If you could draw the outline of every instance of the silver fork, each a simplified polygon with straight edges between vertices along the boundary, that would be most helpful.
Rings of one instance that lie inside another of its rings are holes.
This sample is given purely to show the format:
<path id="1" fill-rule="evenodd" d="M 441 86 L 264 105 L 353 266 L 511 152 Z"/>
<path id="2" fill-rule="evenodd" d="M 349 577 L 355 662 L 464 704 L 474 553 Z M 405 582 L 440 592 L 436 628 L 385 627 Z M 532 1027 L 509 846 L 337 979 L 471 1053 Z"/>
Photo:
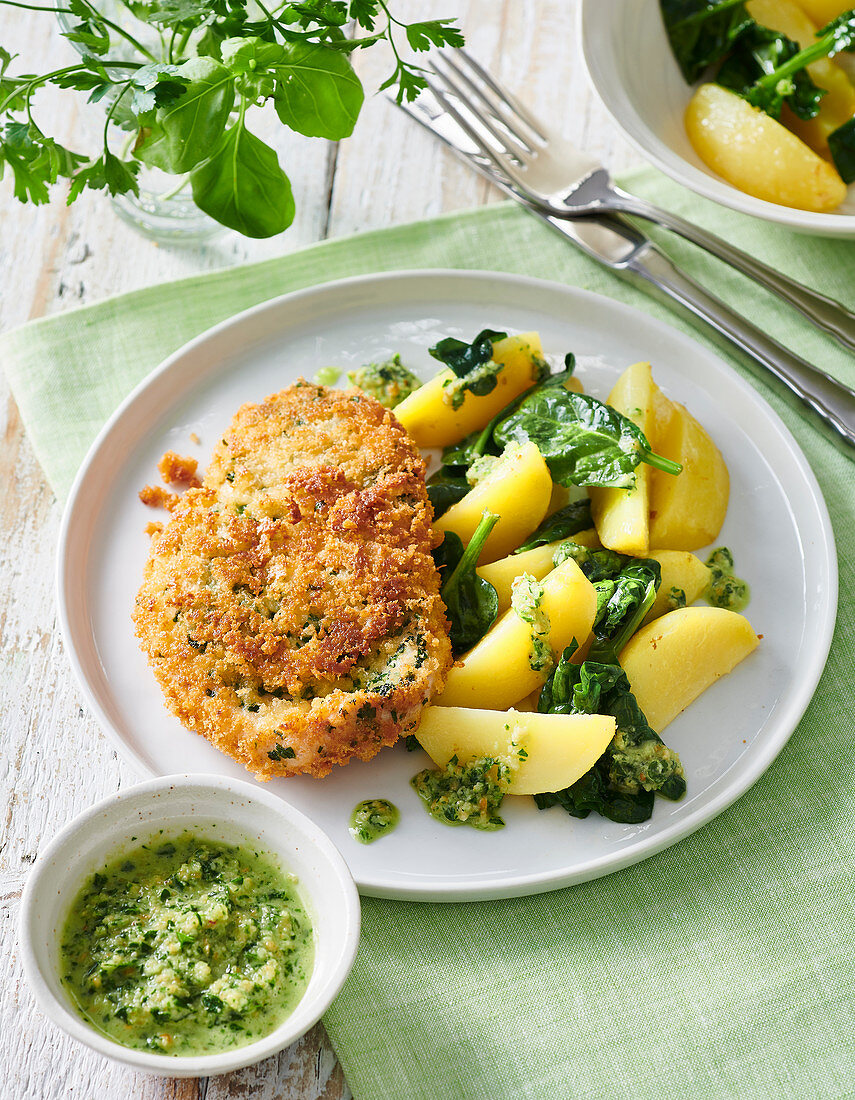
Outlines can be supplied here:
<path id="1" fill-rule="evenodd" d="M 672 230 L 753 279 L 789 303 L 813 323 L 850 350 L 855 351 L 855 315 L 838 302 L 803 285 L 699 227 L 615 186 L 606 168 L 551 131 L 464 50 L 438 52 L 429 62 L 437 78 L 428 81 L 435 98 L 519 195 L 552 217 L 568 218 L 615 213 L 631 214 Z"/>

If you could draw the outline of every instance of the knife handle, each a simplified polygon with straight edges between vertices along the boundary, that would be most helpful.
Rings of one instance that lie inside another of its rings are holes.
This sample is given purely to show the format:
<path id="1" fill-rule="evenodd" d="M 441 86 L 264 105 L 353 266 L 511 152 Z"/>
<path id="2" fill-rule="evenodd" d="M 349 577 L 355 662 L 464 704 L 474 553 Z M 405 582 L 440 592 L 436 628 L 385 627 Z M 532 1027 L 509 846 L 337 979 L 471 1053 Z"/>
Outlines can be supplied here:
<path id="1" fill-rule="evenodd" d="M 607 208 L 648 220 L 680 235 L 745 274 L 790 304 L 807 319 L 850 350 L 855 351 L 855 315 L 838 302 L 792 279 L 718 237 L 674 214 L 614 187 L 608 197 Z"/>
<path id="2" fill-rule="evenodd" d="M 849 446 L 855 448 L 855 391 L 846 386 L 793 353 L 697 284 L 652 245 L 633 258 L 624 270 L 653 285 L 726 337 L 772 374 L 806 405 Z"/>

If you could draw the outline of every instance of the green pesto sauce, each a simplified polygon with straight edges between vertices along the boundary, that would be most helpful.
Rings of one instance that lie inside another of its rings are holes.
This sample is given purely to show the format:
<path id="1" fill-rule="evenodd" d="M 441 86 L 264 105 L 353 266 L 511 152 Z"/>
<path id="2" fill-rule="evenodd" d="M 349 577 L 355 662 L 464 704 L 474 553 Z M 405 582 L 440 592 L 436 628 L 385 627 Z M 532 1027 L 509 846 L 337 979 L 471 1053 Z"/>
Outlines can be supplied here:
<path id="1" fill-rule="evenodd" d="M 339 379 L 342 372 L 339 368 L 332 366 L 328 366 L 319 369 L 314 376 L 314 382 L 319 385 L 330 386 L 334 386 Z"/>
<path id="2" fill-rule="evenodd" d="M 466 824 L 481 830 L 496 830 L 504 827 L 504 822 L 497 813 L 508 787 L 510 775 L 510 765 L 491 758 L 482 758 L 461 764 L 455 754 L 443 769 L 425 769 L 412 778 L 411 784 L 423 802 L 429 814 L 442 823 L 454 826 Z"/>
<path id="3" fill-rule="evenodd" d="M 354 371 L 348 372 L 348 380 L 355 386 L 376 399 L 380 403 L 388 408 L 393 409 L 408 396 L 422 385 L 418 377 L 401 363 L 400 355 L 396 354 L 389 360 L 379 363 L 369 363 Z"/>
<path id="4" fill-rule="evenodd" d="M 74 901 L 62 933 L 60 951 L 63 982 L 80 1013 L 93 1027 L 125 1046 L 170 1055 L 206 1054 L 243 1046 L 271 1032 L 292 1012 L 306 989 L 314 961 L 314 934 L 292 877 L 256 851 L 202 839 L 189 831 L 170 838 L 158 838 L 109 863 L 87 881 Z"/>
<path id="5" fill-rule="evenodd" d="M 443 382 L 442 402 L 456 410 L 462 406 L 467 391 L 471 390 L 488 379 L 494 379 L 504 368 L 504 364 L 490 360 L 474 367 L 464 375 L 451 378 Z"/>
<path id="6" fill-rule="evenodd" d="M 549 672 L 553 663 L 553 655 L 549 644 L 550 628 L 549 616 L 543 608 L 544 587 L 530 574 L 523 574 L 512 583 L 511 606 L 516 615 L 530 627 L 531 645 L 529 662 L 532 670 L 538 672 Z"/>
<path id="7" fill-rule="evenodd" d="M 732 554 L 727 547 L 719 547 L 711 553 L 706 563 L 711 572 L 710 580 L 704 598 L 713 606 L 739 612 L 746 607 L 750 599 L 749 585 L 743 580 L 734 575 L 734 563 Z"/>
<path id="8" fill-rule="evenodd" d="M 369 844 L 393 831 L 399 822 L 400 816 L 398 809 L 390 802 L 384 799 L 367 799 L 357 804 L 351 815 L 349 831 L 352 837 L 360 843 Z"/>

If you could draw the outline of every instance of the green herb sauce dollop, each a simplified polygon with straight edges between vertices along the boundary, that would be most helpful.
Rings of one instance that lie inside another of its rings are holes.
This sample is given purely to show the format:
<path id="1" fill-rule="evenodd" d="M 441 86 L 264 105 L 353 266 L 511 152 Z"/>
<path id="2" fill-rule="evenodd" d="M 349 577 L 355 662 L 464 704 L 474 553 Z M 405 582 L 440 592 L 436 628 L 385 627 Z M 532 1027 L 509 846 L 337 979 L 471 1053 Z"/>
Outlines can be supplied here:
<path id="1" fill-rule="evenodd" d="M 465 824 L 481 830 L 496 830 L 504 827 L 504 821 L 496 813 L 509 786 L 510 766 L 506 763 L 487 757 L 461 764 L 455 754 L 442 769 L 425 769 L 412 778 L 411 784 L 423 802 L 429 814 L 442 823 L 455 826 Z"/>
<path id="2" fill-rule="evenodd" d="M 393 831 L 400 819 L 399 811 L 392 803 L 384 799 L 367 799 L 357 804 L 351 815 L 349 831 L 352 837 L 360 843 L 369 844 Z"/>
<path id="3" fill-rule="evenodd" d="M 125 1046 L 170 1055 L 202 1054 L 243 1046 L 273 1031 L 293 1010 L 305 991 L 314 963 L 314 935 L 294 880 L 256 850 L 226 845 L 186 832 L 173 837 L 157 838 L 110 862 L 85 883 L 72 905 L 61 936 L 60 955 L 63 981 L 80 1014 L 95 1028 Z"/>
<path id="4" fill-rule="evenodd" d="M 704 598 L 713 606 L 739 612 L 746 607 L 750 599 L 750 587 L 745 581 L 734 575 L 734 562 L 732 554 L 727 547 L 719 547 L 711 553 L 705 563 L 711 571 L 710 581 Z"/>

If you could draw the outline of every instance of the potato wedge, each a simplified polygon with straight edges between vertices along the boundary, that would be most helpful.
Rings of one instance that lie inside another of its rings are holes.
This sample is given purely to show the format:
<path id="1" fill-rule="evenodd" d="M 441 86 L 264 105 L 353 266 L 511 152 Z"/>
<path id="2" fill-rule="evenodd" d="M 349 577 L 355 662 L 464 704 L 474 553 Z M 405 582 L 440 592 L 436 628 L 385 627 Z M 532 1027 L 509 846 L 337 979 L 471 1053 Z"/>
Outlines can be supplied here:
<path id="1" fill-rule="evenodd" d="M 502 616 L 485 636 L 450 670 L 444 691 L 432 701 L 436 706 L 461 706 L 504 711 L 538 688 L 545 681 L 547 670 L 532 670 L 532 628 L 510 609 Z M 574 638 L 581 644 L 587 642 L 596 612 L 596 592 L 573 559 L 569 559 L 546 576 L 543 582 L 544 594 L 540 605 L 550 622 L 549 643 L 554 655 L 559 655 Z"/>
<path id="2" fill-rule="evenodd" d="M 846 196 L 846 186 L 834 167 L 778 122 L 734 93 L 715 84 L 703 84 L 697 89 L 686 110 L 685 121 L 688 136 L 697 154 L 710 169 L 747 194 L 773 203 L 814 212 L 830 212 L 837 208 Z"/>
<path id="3" fill-rule="evenodd" d="M 726 515 L 729 498 L 729 474 L 721 453 L 697 420 L 682 406 L 669 402 L 673 413 L 663 421 L 657 418 L 651 445 L 655 451 L 684 465 L 681 474 L 673 476 L 652 468 L 650 475 L 650 507 L 649 546 L 651 550 L 666 549 L 691 551 L 707 545 L 718 536 Z M 658 424 L 665 422 L 664 434 L 657 436 Z"/>
<path id="4" fill-rule="evenodd" d="M 519 554 L 513 554 L 477 568 L 476 572 L 493 585 L 497 593 L 500 615 L 507 611 L 511 604 L 512 583 L 515 579 L 525 573 L 529 574 L 539 581 L 553 570 L 553 556 L 556 549 L 566 540 L 558 540 Z M 595 529 L 588 529 L 571 536 L 572 540 L 583 546 L 596 547 L 600 545 Z"/>
<path id="5" fill-rule="evenodd" d="M 434 763 L 442 768 L 455 754 L 461 762 L 488 756 L 511 764 L 511 776 L 508 794 L 527 795 L 563 790 L 587 772 L 606 749 L 615 732 L 615 720 L 612 716 L 592 715 L 562 715 L 430 706 L 424 710 L 416 736 Z"/>
<path id="6" fill-rule="evenodd" d="M 686 551 L 663 550 L 649 552 L 648 557 L 657 560 L 661 567 L 661 583 L 654 603 L 645 617 L 642 626 L 669 611 L 669 599 L 672 588 L 678 588 L 684 592 L 688 606 L 701 597 L 708 587 L 710 578 L 710 569 L 695 555 Z"/>
<path id="7" fill-rule="evenodd" d="M 589 491 L 593 518 L 599 538 L 603 546 L 621 553 L 643 556 L 648 549 L 649 533 L 649 511 L 648 494 L 650 467 L 642 462 L 635 470 L 635 485 L 627 488 L 611 488 L 591 487 Z M 654 386 L 649 362 L 639 362 L 626 369 L 608 396 L 607 403 L 633 421 L 649 439 L 653 413 L 653 400 Z"/>
<path id="8" fill-rule="evenodd" d="M 444 384 L 454 379 L 454 373 L 447 368 L 410 395 L 395 408 L 394 414 L 419 447 L 442 447 L 458 442 L 471 432 L 481 428 L 514 398 L 532 385 L 539 375 L 543 357 L 541 341 L 537 332 L 528 332 L 496 342 L 493 346 L 493 361 L 504 365 L 496 377 L 496 385 L 490 393 L 478 397 L 467 391 L 457 409 L 443 400 Z"/>
<path id="9" fill-rule="evenodd" d="M 510 448 L 488 474 L 463 498 L 435 521 L 434 528 L 440 531 L 454 531 L 466 545 L 474 532 L 485 509 L 501 516 L 485 542 L 478 564 L 484 564 L 505 556 L 521 544 L 545 516 L 551 492 L 552 483 L 548 468 L 536 445 L 527 443 L 518 448 Z"/>
<path id="10" fill-rule="evenodd" d="M 633 693 L 652 728 L 659 733 L 708 687 L 733 668 L 757 647 L 758 639 L 748 620 L 735 612 L 713 607 L 688 607 L 669 612 L 640 629 L 621 652 L 619 661 L 627 676 Z"/>
<path id="11" fill-rule="evenodd" d="M 852 6 L 849 0 L 798 0 L 799 5 L 818 27 L 822 27 Z"/>

